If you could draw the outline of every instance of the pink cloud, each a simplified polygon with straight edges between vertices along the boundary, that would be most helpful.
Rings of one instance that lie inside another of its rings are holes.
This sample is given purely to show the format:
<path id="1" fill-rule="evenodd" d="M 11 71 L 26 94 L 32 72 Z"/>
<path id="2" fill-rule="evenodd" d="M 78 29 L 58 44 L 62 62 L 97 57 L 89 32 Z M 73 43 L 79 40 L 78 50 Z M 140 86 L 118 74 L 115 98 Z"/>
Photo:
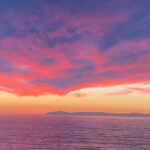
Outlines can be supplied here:
<path id="1" fill-rule="evenodd" d="M 130 90 L 122 90 L 124 91 L 113 92 L 105 94 L 107 96 L 114 96 L 127 95 L 132 93 L 132 91 Z"/>
<path id="2" fill-rule="evenodd" d="M 75 97 L 79 98 L 84 97 L 85 97 L 89 94 L 85 93 L 73 93 L 72 95 Z"/>
<path id="3" fill-rule="evenodd" d="M 32 1 L 31 5 L 27 7 L 21 6 L 25 9 L 19 9 L 14 7 L 4 11 L 3 20 L 1 20 L 0 29 L 0 87 L 7 87 L 0 90 L 14 89 L 11 92 L 21 96 L 26 95 L 38 96 L 39 95 L 52 93 L 61 95 L 66 94 L 71 91 L 83 88 L 99 86 L 106 86 L 150 82 L 150 37 L 147 29 L 149 29 L 149 24 L 144 22 L 149 19 L 150 13 L 142 17 L 138 17 L 138 13 L 145 10 L 141 5 L 134 5 L 130 2 L 108 1 L 103 4 L 98 2 L 97 6 L 93 3 L 86 2 L 84 6 L 79 6 L 71 2 L 67 4 L 50 4 L 40 3 L 38 9 L 35 7 L 35 3 Z M 125 90 L 125 91 L 114 93 L 110 93 L 110 95 L 117 95 L 128 94 L 132 91 Z M 130 29 L 136 24 L 136 29 Z M 80 93 L 75 96 L 81 97 Z M 119 6 L 122 9 L 115 9 Z M 78 6 L 76 10 L 74 5 Z M 132 9 L 128 8 L 129 4 Z"/>
<path id="4" fill-rule="evenodd" d="M 141 93 L 144 94 L 150 95 L 150 88 L 130 88 L 130 90 L 136 91 Z"/>

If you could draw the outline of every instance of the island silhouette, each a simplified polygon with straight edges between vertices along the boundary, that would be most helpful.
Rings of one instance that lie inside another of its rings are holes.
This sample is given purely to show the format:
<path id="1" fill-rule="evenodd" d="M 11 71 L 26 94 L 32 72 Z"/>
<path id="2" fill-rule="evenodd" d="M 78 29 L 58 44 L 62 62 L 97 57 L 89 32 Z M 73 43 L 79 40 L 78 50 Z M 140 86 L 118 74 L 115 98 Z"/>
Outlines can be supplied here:
<path id="1" fill-rule="evenodd" d="M 45 114 L 48 115 L 70 115 L 85 116 L 108 116 L 123 117 L 150 117 L 150 114 L 145 114 L 133 112 L 131 113 L 113 113 L 99 112 L 71 112 L 59 111 L 55 111 L 53 112 L 49 112 Z"/>

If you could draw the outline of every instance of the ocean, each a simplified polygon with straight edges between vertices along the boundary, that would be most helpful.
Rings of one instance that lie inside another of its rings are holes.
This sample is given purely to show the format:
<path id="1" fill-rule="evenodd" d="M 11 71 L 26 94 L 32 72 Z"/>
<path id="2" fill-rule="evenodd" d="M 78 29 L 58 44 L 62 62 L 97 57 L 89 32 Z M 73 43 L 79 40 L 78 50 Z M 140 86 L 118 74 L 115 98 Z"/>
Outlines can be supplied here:
<path id="1" fill-rule="evenodd" d="M 111 117 L 100 117 L 78 116 L 74 116 L 38 115 L 0 115 L 0 150 L 150 150 L 150 118 L 143 118 Z"/>

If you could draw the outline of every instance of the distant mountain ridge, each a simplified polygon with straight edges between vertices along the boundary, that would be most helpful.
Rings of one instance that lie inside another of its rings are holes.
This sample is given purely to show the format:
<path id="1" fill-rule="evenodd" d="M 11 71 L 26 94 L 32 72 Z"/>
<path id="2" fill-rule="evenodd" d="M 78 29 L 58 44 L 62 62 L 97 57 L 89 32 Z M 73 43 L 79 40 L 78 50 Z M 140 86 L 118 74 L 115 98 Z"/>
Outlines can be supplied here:
<path id="1" fill-rule="evenodd" d="M 124 117 L 150 117 L 150 114 L 145 114 L 133 112 L 134 113 L 112 113 L 98 112 L 73 112 L 73 113 L 61 111 L 57 111 L 53 112 L 49 112 L 45 114 L 48 115 L 71 115 L 86 116 L 109 116 Z"/>

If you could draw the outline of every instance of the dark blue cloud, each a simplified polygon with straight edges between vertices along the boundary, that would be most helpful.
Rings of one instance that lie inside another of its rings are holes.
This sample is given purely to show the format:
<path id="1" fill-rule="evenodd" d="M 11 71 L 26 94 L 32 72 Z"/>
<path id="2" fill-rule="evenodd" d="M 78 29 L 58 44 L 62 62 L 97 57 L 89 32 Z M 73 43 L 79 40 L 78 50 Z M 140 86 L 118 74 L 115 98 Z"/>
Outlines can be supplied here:
<path id="1" fill-rule="evenodd" d="M 6 74 L 10 74 L 13 70 L 13 68 L 11 64 L 12 63 L 10 63 L 7 61 L 3 59 L 0 59 L 0 70 L 1 72 L 5 72 Z"/>
<path id="2" fill-rule="evenodd" d="M 150 56 L 150 50 L 145 50 L 143 51 L 137 52 L 133 52 L 126 54 L 122 55 L 124 54 L 121 54 L 115 55 L 110 58 L 109 57 L 107 61 L 104 65 L 104 67 L 108 67 L 116 65 L 120 66 L 121 65 L 132 65 L 137 63 L 138 62 L 139 62 L 140 57 L 141 59 L 145 57 L 146 56 Z M 131 50 L 132 52 L 132 49 Z"/>
<path id="3" fill-rule="evenodd" d="M 42 64 L 47 65 L 52 65 L 57 64 L 57 61 L 55 59 L 51 58 L 46 58 L 42 60 Z"/>

